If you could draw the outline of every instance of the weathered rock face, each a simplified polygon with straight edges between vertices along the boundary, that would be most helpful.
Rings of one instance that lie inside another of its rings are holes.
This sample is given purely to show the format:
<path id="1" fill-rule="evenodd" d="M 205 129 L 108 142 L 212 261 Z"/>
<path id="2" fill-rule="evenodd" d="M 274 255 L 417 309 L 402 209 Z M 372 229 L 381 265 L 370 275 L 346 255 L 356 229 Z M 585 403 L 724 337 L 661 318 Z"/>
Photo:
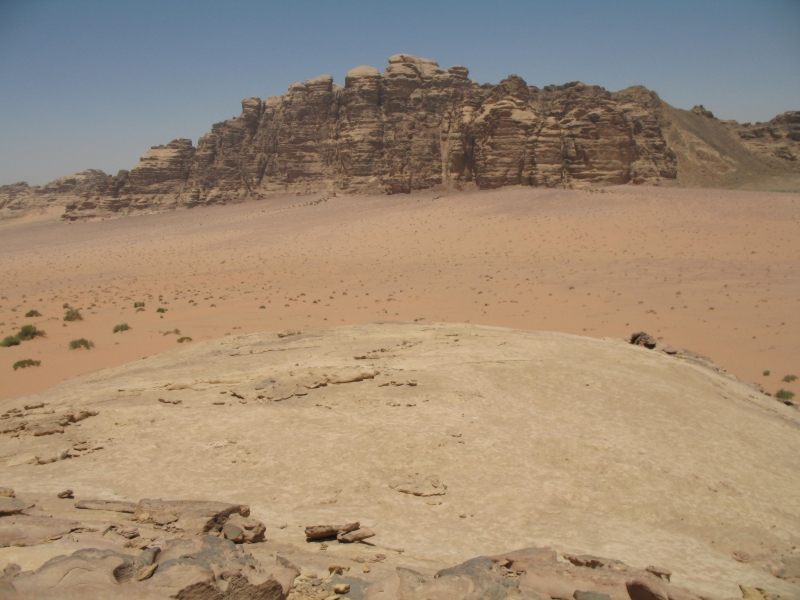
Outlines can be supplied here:
<path id="1" fill-rule="evenodd" d="M 0 217 L 13 216 L 31 208 L 42 208 L 70 204 L 75 204 L 75 210 L 89 210 L 97 207 L 97 199 L 115 196 L 127 180 L 128 171 L 121 171 L 117 177 L 112 177 L 99 170 L 90 169 L 74 175 L 62 177 L 43 186 L 30 186 L 24 182 L 4 186 L 0 186 Z"/>
<path id="2" fill-rule="evenodd" d="M 343 90 L 328 75 L 291 85 L 287 94 L 279 97 L 244 99 L 240 116 L 213 126 L 211 132 L 200 139 L 196 151 L 187 139 L 152 148 L 129 174 L 119 174 L 110 193 L 99 193 L 95 201 L 74 202 L 67 207 L 68 217 L 82 216 L 95 209 L 115 211 L 164 205 L 187 205 L 221 203 L 286 191 L 382 191 L 402 194 L 439 185 L 493 188 L 509 185 L 558 186 L 589 184 L 655 183 L 676 179 L 676 162 L 648 111 L 629 97 L 620 98 L 599 87 L 576 83 L 539 89 L 513 75 L 496 85 L 480 85 L 468 78 L 468 68 L 456 66 L 444 71 L 433 61 L 402 54 L 391 57 L 384 74 L 367 65 L 348 71 Z"/>
<path id="3" fill-rule="evenodd" d="M 137 210 L 219 203 L 264 197 L 274 193 L 363 192 L 407 193 L 436 186 L 491 188 L 511 185 L 576 187 L 585 185 L 686 183 L 703 185 L 702 174 L 681 179 L 680 170 L 692 171 L 692 164 L 720 151 L 717 137 L 724 134 L 735 148 L 721 150 L 721 170 L 730 170 L 729 164 L 748 163 L 747 178 L 800 173 L 800 112 L 785 113 L 767 124 L 747 125 L 718 120 L 700 105 L 691 111 L 679 111 L 663 103 L 655 93 L 637 86 L 613 94 L 600 87 L 577 82 L 538 89 L 514 74 L 494 86 L 469 80 L 467 67 L 455 66 L 445 71 L 434 61 L 400 53 L 391 57 L 384 73 L 366 65 L 348 71 L 343 89 L 327 75 L 291 85 L 285 96 L 243 99 L 241 115 L 214 125 L 195 147 L 185 138 L 151 148 L 134 168 L 112 177 L 93 170 L 34 189 L 22 183 L 0 188 L 0 207 L 23 207 L 32 197 L 70 195 L 65 216 L 70 219 Z M 732 181 L 709 179 L 707 185 L 729 185 Z M 754 172 L 750 159 L 759 164 Z"/>
<path id="4" fill-rule="evenodd" d="M 730 121 L 726 122 L 747 147 L 755 153 L 796 164 L 800 163 L 800 111 L 790 111 L 779 115 L 767 123 L 758 123 L 752 126 L 750 123 L 740 124 Z"/>

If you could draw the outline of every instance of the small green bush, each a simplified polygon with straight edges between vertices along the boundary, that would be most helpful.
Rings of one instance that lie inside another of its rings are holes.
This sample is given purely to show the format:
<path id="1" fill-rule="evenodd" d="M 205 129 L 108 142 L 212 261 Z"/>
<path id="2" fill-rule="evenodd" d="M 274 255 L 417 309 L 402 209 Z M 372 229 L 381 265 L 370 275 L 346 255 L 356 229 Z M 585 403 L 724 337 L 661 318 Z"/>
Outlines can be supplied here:
<path id="1" fill-rule="evenodd" d="M 36 328 L 36 326 L 32 325 L 24 325 L 19 331 L 16 336 L 20 341 L 28 341 L 33 339 L 36 337 L 41 337 L 45 336 L 45 332 Z"/>
<path id="2" fill-rule="evenodd" d="M 69 344 L 69 349 L 72 350 L 80 348 L 84 348 L 89 349 L 95 346 L 92 342 L 83 338 L 72 340 Z"/>
<path id="3" fill-rule="evenodd" d="M 42 315 L 37 310 L 33 309 L 25 313 L 25 317 L 29 318 L 36 317 L 41 317 Z"/>
<path id="4" fill-rule="evenodd" d="M 787 390 L 781 389 L 776 393 L 775 397 L 780 400 L 792 400 L 795 396 L 794 392 Z"/>
<path id="5" fill-rule="evenodd" d="M 67 303 L 64 303 L 62 306 L 63 309 L 69 309 L 70 307 L 71 306 Z"/>
<path id="6" fill-rule="evenodd" d="M 798 379 L 799 378 L 795 375 L 791 374 L 790 375 L 786 375 L 782 380 L 784 382 L 790 383 Z"/>
<path id="7" fill-rule="evenodd" d="M 182 337 L 180 337 L 177 341 L 178 343 L 191 342 L 193 338 L 186 336 Z"/>
<path id="8" fill-rule="evenodd" d="M 180 331 L 177 327 L 173 330 L 164 332 L 164 336 L 172 334 L 180 335 Z"/>
<path id="9" fill-rule="evenodd" d="M 12 369 L 16 370 L 20 368 L 25 368 L 31 366 L 39 366 L 42 361 L 29 359 L 25 359 L 15 362 Z"/>
<path id="10" fill-rule="evenodd" d="M 84 320 L 78 309 L 68 308 L 65 313 L 64 320 L 69 322 L 78 321 Z"/>
<path id="11" fill-rule="evenodd" d="M 145 302 L 134 302 L 134 308 L 144 308 L 145 306 Z"/>
<path id="12" fill-rule="evenodd" d="M 6 336 L 0 343 L 0 347 L 8 347 L 20 345 L 20 340 L 15 336 Z"/>
<path id="13" fill-rule="evenodd" d="M 160 307 L 155 311 L 158 313 L 163 313 L 167 312 L 167 309 L 163 308 L 164 307 Z"/>
<path id="14" fill-rule="evenodd" d="M 132 328 L 126 323 L 121 323 L 123 324 L 116 325 L 113 329 L 113 333 L 121 332 L 130 330 Z"/>
<path id="15" fill-rule="evenodd" d="M 769 376 L 771 373 L 771 371 L 769 370 L 764 370 L 763 372 L 763 376 Z"/>

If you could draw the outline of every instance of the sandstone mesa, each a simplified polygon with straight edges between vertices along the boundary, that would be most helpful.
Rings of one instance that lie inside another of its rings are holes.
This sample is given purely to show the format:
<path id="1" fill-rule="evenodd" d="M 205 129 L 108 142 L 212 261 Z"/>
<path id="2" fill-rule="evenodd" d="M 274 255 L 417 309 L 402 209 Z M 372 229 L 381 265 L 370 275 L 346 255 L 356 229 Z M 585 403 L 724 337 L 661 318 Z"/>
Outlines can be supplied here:
<path id="1" fill-rule="evenodd" d="M 327 75 L 292 84 L 285 95 L 242 100 L 242 115 L 217 124 L 194 147 L 189 139 L 179 139 L 150 149 L 133 169 L 113 176 L 92 169 L 37 187 L 21 183 L 0 187 L 0 215 L 13 216 L 31 207 L 65 205 L 65 219 L 73 219 L 241 201 L 289 193 L 404 193 L 431 188 L 486 189 L 512 185 L 562 187 L 633 184 L 771 188 L 795 187 L 800 173 L 800 111 L 787 112 L 766 123 L 748 124 L 719 120 L 701 105 L 690 111 L 673 108 L 645 87 L 636 86 L 617 92 L 578 82 L 538 89 L 513 74 L 496 85 L 476 83 L 462 65 L 445 70 L 431 60 L 400 54 L 391 57 L 384 73 L 365 65 L 348 71 L 343 89 Z"/>

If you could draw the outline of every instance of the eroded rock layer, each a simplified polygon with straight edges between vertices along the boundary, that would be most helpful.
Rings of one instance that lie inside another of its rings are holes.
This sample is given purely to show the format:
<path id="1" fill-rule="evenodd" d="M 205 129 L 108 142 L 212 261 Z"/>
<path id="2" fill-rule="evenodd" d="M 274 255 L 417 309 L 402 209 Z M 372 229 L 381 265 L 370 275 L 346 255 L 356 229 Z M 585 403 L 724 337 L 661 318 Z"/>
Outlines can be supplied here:
<path id="1" fill-rule="evenodd" d="M 601 87 L 576 82 L 539 89 L 513 74 L 496 85 L 471 81 L 467 67 L 455 66 L 445 70 L 434 61 L 400 53 L 391 57 L 384 73 L 366 65 L 348 71 L 343 89 L 328 75 L 293 84 L 284 96 L 243 99 L 241 115 L 216 125 L 194 146 L 186 138 L 151 148 L 134 168 L 112 177 L 96 171 L 80 174 L 92 184 L 72 182 L 66 202 L 68 219 L 151 208 L 223 203 L 278 193 L 359 192 L 406 193 L 438 186 L 492 188 L 510 185 L 561 186 L 674 183 L 732 185 L 760 178 L 800 174 L 800 112 L 785 113 L 767 124 L 748 125 L 716 120 L 708 110 L 679 111 L 662 102 L 655 93 L 638 86 L 612 94 Z M 0 208 L 19 208 L 32 199 L 46 196 L 52 203 L 59 193 L 54 183 L 39 189 L 20 184 L 0 188 Z"/>

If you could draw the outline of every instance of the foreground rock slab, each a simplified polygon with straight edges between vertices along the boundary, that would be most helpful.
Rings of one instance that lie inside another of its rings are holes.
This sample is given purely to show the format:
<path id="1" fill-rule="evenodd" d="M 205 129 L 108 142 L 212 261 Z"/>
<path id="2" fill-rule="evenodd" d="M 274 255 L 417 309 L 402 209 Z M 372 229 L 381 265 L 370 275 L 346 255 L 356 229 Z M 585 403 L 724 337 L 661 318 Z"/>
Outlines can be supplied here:
<path id="1" fill-rule="evenodd" d="M 304 579 L 315 594 L 338 583 L 350 583 L 353 598 L 362 585 L 340 579 L 357 576 L 395 591 L 397 566 L 419 573 L 425 590 L 437 571 L 504 548 L 550 546 L 558 557 L 552 573 L 608 575 L 623 564 L 639 570 L 625 581 L 652 579 L 712 598 L 740 598 L 740 585 L 789 598 L 797 595 L 795 560 L 800 542 L 800 523 L 794 511 L 765 509 L 800 503 L 796 458 L 800 453 L 800 413 L 682 350 L 672 354 L 631 344 L 629 339 L 591 339 L 552 333 L 440 323 L 389 323 L 304 331 L 281 338 L 276 333 L 230 336 L 70 380 L 38 396 L 5 401 L 0 413 L 46 402 L 46 410 L 102 410 L 56 435 L 1 436 L 0 480 L 28 508 L 3 518 L 47 516 L 82 525 L 42 544 L 0 547 L 0 558 L 33 572 L 50 558 L 93 547 L 134 556 L 155 545 L 174 559 L 201 552 L 203 535 L 242 548 L 269 572 L 279 554 L 316 576 Z M 103 450 L 41 465 L 25 461 L 85 440 L 104 446 Z M 129 512 L 79 509 L 56 495 L 68 487 L 77 498 L 121 502 Z M 276 401 L 261 393 L 274 383 L 305 387 L 305 393 Z M 328 378 L 353 368 L 373 376 L 330 384 Z M 208 568 L 181 563 L 190 584 Z M 323 537 L 306 537 L 306 526 L 326 526 Z M 568 592 L 593 592 L 586 581 Z M 158 397 L 182 400 L 180 405 L 158 403 Z M 32 528 L 15 538 L 37 540 Z M 343 567 L 329 581 L 331 565 Z M 417 385 L 383 385 L 414 380 Z"/>

